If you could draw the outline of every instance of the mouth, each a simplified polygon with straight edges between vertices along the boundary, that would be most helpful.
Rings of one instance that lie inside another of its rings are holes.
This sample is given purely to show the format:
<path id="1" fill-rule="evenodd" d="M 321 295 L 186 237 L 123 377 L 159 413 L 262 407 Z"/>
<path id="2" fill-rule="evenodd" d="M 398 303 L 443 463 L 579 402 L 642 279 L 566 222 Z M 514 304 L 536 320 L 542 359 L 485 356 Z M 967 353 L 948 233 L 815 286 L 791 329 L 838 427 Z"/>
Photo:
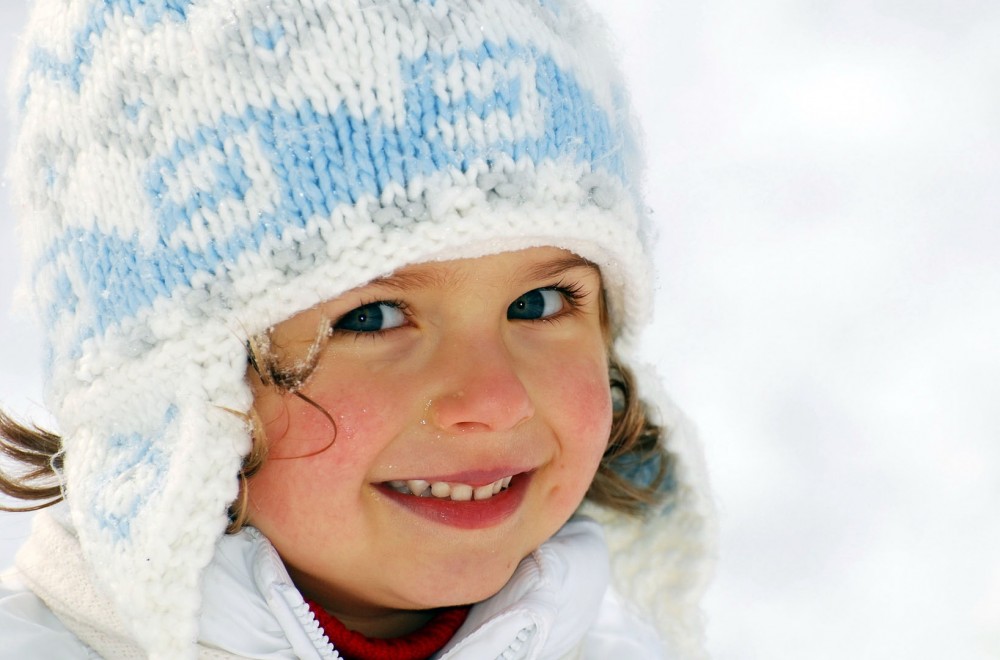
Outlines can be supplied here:
<path id="1" fill-rule="evenodd" d="M 433 482 L 421 479 L 407 480 L 396 480 L 385 482 L 386 486 L 398 493 L 420 497 L 428 497 L 459 502 L 488 500 L 506 490 L 510 485 L 514 475 L 502 477 L 491 483 L 479 486 L 463 483 L 440 481 Z"/>
<path id="2" fill-rule="evenodd" d="M 394 480 L 378 483 L 377 488 L 395 505 L 422 518 L 452 527 L 463 529 L 479 529 L 496 526 L 512 518 L 518 512 L 533 479 L 534 470 L 502 476 L 485 484 L 473 477 L 461 477 L 457 475 L 453 479 L 470 479 L 472 483 L 455 480 L 437 479 L 420 479 Z M 495 474 L 484 478 L 494 478 Z"/>

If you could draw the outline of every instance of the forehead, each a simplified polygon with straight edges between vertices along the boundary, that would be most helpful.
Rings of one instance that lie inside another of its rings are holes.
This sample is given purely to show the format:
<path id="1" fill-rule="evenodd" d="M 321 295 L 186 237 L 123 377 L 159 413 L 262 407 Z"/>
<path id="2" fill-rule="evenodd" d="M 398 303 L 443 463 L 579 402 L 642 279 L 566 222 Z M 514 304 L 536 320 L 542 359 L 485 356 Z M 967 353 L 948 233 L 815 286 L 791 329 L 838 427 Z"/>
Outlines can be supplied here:
<path id="1" fill-rule="evenodd" d="M 599 276 L 600 272 L 597 266 L 588 260 L 566 250 L 556 248 L 540 247 L 467 259 L 423 263 L 406 266 L 389 275 L 375 279 L 367 285 L 402 290 L 414 288 L 435 288 L 446 289 L 465 284 L 471 280 L 500 285 L 556 278 L 574 270 L 583 269 Z"/>

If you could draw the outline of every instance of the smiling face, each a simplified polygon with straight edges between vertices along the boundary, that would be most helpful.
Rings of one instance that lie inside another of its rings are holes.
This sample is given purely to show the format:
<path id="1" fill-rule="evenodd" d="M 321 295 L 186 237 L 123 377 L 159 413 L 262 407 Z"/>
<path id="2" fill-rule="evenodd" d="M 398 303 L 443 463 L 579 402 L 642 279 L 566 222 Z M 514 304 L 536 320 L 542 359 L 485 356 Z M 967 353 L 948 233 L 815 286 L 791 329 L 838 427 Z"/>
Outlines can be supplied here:
<path id="1" fill-rule="evenodd" d="M 555 533 L 575 510 L 587 491 L 608 441 L 611 419 L 606 346 L 601 319 L 601 279 L 596 267 L 568 252 L 549 247 L 483 257 L 410 266 L 299 314 L 272 329 L 271 344 L 280 368 L 302 360 L 315 342 L 318 328 L 329 328 L 318 363 L 299 393 L 308 399 L 264 385 L 252 370 L 250 378 L 269 448 L 264 466 L 248 481 L 249 520 L 273 542 L 300 589 L 349 626 L 372 635 L 387 636 L 411 629 L 422 609 L 476 602 L 495 594 L 507 581 L 520 560 Z"/>

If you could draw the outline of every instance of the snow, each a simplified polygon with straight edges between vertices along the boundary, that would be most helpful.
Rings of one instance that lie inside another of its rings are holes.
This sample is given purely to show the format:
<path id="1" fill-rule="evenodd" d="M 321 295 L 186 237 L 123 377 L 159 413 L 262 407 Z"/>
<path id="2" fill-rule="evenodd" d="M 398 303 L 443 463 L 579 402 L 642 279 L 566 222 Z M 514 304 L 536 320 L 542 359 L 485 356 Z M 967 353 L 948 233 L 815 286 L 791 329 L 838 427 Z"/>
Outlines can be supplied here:
<path id="1" fill-rule="evenodd" d="M 723 526 L 718 574 L 706 601 L 710 649 L 718 659 L 941 657 L 984 658 L 1000 655 L 1000 524 L 994 510 L 1000 494 L 1000 222 L 1000 188 L 994 180 L 1000 168 L 1000 40 L 1000 5 L 963 0 L 816 3 L 803 0 L 683 3 L 602 0 L 597 6 L 610 19 L 645 130 L 649 164 L 648 199 L 661 228 L 656 323 L 644 342 L 676 399 L 698 426 L 705 446 Z M 31 323 L 8 313 L 17 263 L 9 208 L 0 189 L 0 399 L 9 410 L 45 421 L 40 402 L 39 349 Z M 0 5 L 0 67 L 6 70 L 13 37 L 27 12 L 20 2 Z M 0 517 L 0 563 L 6 564 L 26 532 L 25 517 Z M 0 146 L 6 153 L 9 128 L 2 126 Z"/>

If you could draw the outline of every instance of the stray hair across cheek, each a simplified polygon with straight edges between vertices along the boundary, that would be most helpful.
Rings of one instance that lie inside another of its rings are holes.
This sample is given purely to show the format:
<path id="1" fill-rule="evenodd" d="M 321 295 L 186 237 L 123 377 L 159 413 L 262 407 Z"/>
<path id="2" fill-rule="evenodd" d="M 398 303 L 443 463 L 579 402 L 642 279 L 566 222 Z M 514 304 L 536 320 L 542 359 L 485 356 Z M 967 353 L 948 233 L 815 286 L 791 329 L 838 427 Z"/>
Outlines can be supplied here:
<path id="1" fill-rule="evenodd" d="M 329 422 L 331 431 L 329 441 L 319 449 L 300 455 L 284 457 L 271 457 L 271 460 L 293 460 L 317 455 L 332 447 L 336 440 L 337 428 L 336 422 L 328 410 L 300 391 L 317 365 L 324 344 L 328 336 L 328 323 L 324 320 L 318 333 L 305 358 L 290 369 L 280 368 L 275 354 L 272 350 L 270 335 L 266 333 L 249 338 L 246 343 L 248 369 L 256 375 L 262 387 L 274 390 L 283 395 L 292 395 L 313 407 Z M 239 495 L 230 508 L 227 533 L 236 533 L 249 522 L 248 482 L 260 469 L 268 458 L 270 448 L 264 424 L 256 407 L 252 407 L 246 417 L 251 437 L 251 449 L 243 461 L 238 476 L 240 484 Z"/>

